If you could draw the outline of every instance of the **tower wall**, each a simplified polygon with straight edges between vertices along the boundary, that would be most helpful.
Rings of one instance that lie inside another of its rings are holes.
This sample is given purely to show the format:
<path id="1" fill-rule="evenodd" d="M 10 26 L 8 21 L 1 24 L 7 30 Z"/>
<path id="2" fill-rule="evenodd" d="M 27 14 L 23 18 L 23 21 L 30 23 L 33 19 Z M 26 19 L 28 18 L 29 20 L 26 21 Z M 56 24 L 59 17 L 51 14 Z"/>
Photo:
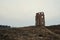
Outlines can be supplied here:
<path id="1" fill-rule="evenodd" d="M 36 17 L 35 18 L 36 22 L 35 25 L 38 26 L 38 25 L 41 26 L 45 26 L 45 21 L 44 12 L 38 12 L 40 13 L 36 13 Z"/>

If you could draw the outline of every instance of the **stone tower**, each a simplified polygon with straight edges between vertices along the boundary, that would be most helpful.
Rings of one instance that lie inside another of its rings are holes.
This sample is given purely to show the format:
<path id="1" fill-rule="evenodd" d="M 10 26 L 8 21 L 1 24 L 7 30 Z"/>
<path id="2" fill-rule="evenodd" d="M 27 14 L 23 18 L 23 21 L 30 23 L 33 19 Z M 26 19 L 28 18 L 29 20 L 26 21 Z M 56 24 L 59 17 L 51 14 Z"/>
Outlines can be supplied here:
<path id="1" fill-rule="evenodd" d="M 37 13 L 36 14 L 35 21 L 36 21 L 35 25 L 38 26 L 45 26 L 45 23 L 44 12 L 39 12 Z"/>

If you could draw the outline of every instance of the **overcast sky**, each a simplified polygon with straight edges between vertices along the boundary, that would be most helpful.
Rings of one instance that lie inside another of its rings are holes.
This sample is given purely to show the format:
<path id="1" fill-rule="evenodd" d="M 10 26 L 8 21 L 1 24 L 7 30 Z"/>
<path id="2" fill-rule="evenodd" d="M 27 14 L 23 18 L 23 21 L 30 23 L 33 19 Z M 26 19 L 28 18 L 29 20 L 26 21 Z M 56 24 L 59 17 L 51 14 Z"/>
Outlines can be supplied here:
<path id="1" fill-rule="evenodd" d="M 60 0 L 0 0 L 0 25 L 9 25 L 15 27 L 27 26 L 31 25 L 35 25 L 35 16 L 37 12 L 39 12 L 43 11 L 45 13 L 45 17 L 46 25 L 51 25 L 60 24 Z"/>

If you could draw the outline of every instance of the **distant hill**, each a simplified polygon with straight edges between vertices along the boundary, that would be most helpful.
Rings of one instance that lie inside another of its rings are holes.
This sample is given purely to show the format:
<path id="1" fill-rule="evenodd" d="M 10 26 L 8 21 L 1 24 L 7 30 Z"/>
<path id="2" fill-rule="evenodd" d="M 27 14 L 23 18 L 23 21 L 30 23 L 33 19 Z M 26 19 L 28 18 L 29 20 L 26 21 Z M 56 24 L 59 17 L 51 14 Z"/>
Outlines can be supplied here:
<path id="1" fill-rule="evenodd" d="M 12 28 L 10 26 L 6 25 L 0 25 L 0 29 L 3 28 Z"/>

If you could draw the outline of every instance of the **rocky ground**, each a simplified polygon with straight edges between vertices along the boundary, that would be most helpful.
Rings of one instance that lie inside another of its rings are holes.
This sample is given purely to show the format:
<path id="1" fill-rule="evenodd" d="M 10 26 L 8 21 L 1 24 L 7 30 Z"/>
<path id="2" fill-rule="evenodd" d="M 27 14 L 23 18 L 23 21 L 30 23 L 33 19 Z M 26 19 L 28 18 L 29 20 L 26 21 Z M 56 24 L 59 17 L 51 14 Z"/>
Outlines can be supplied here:
<path id="1" fill-rule="evenodd" d="M 48 29 L 44 27 L 24 27 L 22 28 L 11 28 L 3 29 L 5 28 L 0 29 L 0 40 L 60 40 L 60 36 L 57 35 L 60 35 L 60 34 L 56 34 L 53 32 L 52 32 Z M 47 32 L 47 30 L 48 30 L 48 31 Z"/>

